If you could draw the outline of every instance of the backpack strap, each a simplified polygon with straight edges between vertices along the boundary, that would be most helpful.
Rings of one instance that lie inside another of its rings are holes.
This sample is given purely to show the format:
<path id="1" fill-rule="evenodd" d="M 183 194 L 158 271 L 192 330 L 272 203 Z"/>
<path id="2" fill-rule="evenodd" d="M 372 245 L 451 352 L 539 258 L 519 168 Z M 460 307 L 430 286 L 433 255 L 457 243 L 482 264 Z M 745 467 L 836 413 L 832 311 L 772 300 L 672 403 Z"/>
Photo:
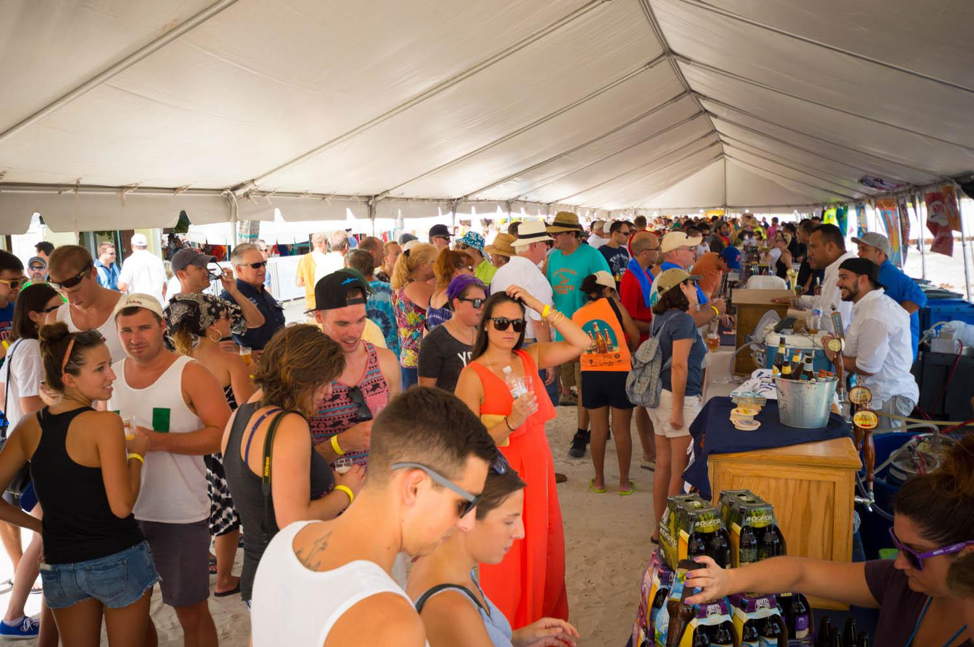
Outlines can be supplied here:
<path id="1" fill-rule="evenodd" d="M 439 593 L 446 590 L 456 590 L 465 594 L 478 608 L 489 616 L 490 614 L 472 592 L 464 586 L 451 584 L 439 584 L 429 589 L 416 601 L 415 605 L 417 613 L 421 613 L 423 608 L 430 598 Z"/>

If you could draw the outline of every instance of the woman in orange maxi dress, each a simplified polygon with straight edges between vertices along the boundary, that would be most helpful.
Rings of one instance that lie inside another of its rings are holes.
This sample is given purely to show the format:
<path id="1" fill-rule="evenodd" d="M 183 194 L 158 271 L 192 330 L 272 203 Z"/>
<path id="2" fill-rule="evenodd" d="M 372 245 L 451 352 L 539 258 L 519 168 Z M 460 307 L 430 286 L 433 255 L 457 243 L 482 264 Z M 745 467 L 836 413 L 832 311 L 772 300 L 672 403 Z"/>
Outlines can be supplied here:
<path id="1" fill-rule="evenodd" d="M 567 317 L 545 305 L 519 287 L 512 285 L 506 292 L 492 295 L 484 305 L 484 314 L 472 352 L 473 361 L 462 372 L 455 392 L 482 420 L 508 461 L 526 483 L 523 515 L 525 538 L 514 544 L 501 564 L 480 566 L 480 582 L 485 593 L 515 627 L 525 626 L 546 617 L 568 620 L 568 603 L 565 582 L 565 548 L 563 523 L 555 484 L 553 460 L 545 432 L 545 423 L 556 415 L 538 372 L 539 368 L 552 368 L 575 359 L 590 345 L 592 339 Z M 525 306 L 540 313 L 566 341 L 533 344 L 522 349 L 524 338 Z M 515 400 L 505 379 L 506 367 L 516 377 L 526 382 L 529 391 Z"/>

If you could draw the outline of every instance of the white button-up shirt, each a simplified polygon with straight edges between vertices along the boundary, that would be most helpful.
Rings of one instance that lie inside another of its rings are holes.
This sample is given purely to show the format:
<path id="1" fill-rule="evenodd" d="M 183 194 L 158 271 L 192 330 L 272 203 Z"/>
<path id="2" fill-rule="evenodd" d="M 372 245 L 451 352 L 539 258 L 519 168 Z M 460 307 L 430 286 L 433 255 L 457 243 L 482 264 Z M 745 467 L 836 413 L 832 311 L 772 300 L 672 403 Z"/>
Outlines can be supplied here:
<path id="1" fill-rule="evenodd" d="M 852 303 L 842 301 L 840 291 L 837 285 L 839 267 L 846 259 L 857 258 L 856 253 L 846 252 L 830 265 L 826 267 L 820 295 L 816 296 L 803 296 L 799 298 L 799 305 L 807 309 L 820 309 L 822 313 L 821 330 L 834 334 L 831 317 L 833 304 L 842 317 L 843 325 L 848 328 L 854 315 Z"/>
<path id="2" fill-rule="evenodd" d="M 528 259 L 520 256 L 512 256 L 508 263 L 497 270 L 489 286 L 490 293 L 494 294 L 505 291 L 511 285 L 517 285 L 523 288 L 542 303 L 549 306 L 553 305 L 553 294 L 551 284 L 537 266 Z M 533 322 L 541 322 L 541 315 L 529 308 L 525 308 L 526 318 L 525 339 L 537 339 Z"/>
<path id="3" fill-rule="evenodd" d="M 916 403 L 919 397 L 919 388 L 911 372 L 913 357 L 909 314 L 881 289 L 874 289 L 863 296 L 853 306 L 853 320 L 847 331 L 844 356 L 855 358 L 857 369 L 874 374 L 870 376 L 857 375 L 857 383 L 868 387 L 872 394 L 872 408 L 877 409 L 892 396 L 902 396 Z"/>

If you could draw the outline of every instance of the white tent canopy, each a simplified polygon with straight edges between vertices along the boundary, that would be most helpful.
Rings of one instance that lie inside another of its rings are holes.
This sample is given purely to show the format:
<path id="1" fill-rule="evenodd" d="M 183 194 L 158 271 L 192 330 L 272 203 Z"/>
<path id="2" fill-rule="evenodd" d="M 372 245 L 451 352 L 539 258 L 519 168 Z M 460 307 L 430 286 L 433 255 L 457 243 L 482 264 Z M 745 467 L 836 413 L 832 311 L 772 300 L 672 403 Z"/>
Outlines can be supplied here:
<path id="1" fill-rule="evenodd" d="M 501 210 L 545 215 L 559 209 L 684 211 L 708 207 L 786 208 L 866 199 L 878 193 L 859 182 L 864 175 L 904 186 L 923 186 L 974 170 L 974 48 L 969 46 L 974 7 L 963 0 L 843 0 L 738 2 L 726 0 L 452 0 L 347 2 L 316 0 L 181 0 L 1 1 L 0 45 L 4 100 L 0 104 L 0 233 L 24 232 L 35 210 L 56 230 L 172 225 L 183 208 L 194 223 L 272 218 L 276 207 L 287 221 L 342 220 L 350 209 L 355 217 L 431 217 L 482 204 L 477 213 Z"/>

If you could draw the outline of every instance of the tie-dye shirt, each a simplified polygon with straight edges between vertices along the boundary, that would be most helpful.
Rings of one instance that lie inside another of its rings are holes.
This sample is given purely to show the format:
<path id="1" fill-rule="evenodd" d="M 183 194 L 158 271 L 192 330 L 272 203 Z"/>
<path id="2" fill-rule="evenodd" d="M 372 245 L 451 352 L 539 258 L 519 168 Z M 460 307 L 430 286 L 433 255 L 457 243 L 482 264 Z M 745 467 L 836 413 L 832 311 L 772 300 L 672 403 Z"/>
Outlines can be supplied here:
<path id="1" fill-rule="evenodd" d="M 404 293 L 405 288 L 393 291 L 392 302 L 398 329 L 400 348 L 400 365 L 405 368 L 417 368 L 419 351 L 423 336 L 423 331 L 426 321 L 426 311 L 412 302 Z"/>

